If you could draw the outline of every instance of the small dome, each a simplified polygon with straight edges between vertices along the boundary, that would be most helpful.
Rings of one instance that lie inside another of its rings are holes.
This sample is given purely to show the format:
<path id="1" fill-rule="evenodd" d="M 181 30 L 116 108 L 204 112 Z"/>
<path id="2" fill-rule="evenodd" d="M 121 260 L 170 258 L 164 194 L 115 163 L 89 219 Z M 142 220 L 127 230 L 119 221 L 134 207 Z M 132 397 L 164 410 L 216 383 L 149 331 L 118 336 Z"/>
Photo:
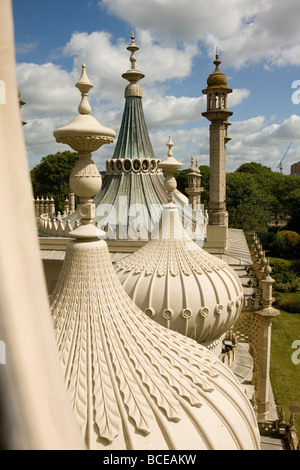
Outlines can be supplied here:
<path id="1" fill-rule="evenodd" d="M 200 343 L 208 345 L 221 337 L 235 322 L 241 311 L 243 299 L 243 290 L 239 278 L 233 269 L 226 263 L 205 251 L 189 238 L 182 225 L 177 207 L 172 204 L 164 206 L 161 217 L 157 239 L 153 239 L 133 254 L 116 263 L 115 270 L 123 286 L 129 295 L 138 306 L 142 310 L 155 321 L 164 326 L 179 332 L 195 340 Z"/>
<path id="2" fill-rule="evenodd" d="M 188 172 L 189 176 L 191 174 L 198 174 L 200 173 L 199 169 L 198 169 L 193 166 L 192 165 L 189 169 L 189 174 Z"/>
<path id="3" fill-rule="evenodd" d="M 214 63 L 216 67 L 214 72 L 209 76 L 207 80 L 207 84 L 209 87 L 213 87 L 226 86 L 228 81 L 226 76 L 219 70 L 219 64 L 220 66 L 221 62 L 219 59 L 218 49 L 217 48 L 216 54 L 216 58 L 214 62 L 212 63 Z"/>
<path id="4" fill-rule="evenodd" d="M 211 87 L 222 86 L 227 86 L 228 79 L 227 78 L 223 73 L 218 70 L 216 70 L 208 77 L 207 81 L 207 85 Z"/>

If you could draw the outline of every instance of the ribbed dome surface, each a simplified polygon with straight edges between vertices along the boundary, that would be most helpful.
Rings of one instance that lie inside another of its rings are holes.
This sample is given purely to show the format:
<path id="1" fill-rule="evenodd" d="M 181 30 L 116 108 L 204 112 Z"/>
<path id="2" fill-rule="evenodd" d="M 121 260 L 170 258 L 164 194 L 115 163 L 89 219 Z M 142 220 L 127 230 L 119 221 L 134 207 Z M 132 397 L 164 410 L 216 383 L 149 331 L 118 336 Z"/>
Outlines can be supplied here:
<path id="1" fill-rule="evenodd" d="M 132 301 L 126 293 L 113 270 L 107 245 L 103 240 L 87 242 L 74 241 L 69 243 L 61 275 L 51 299 L 51 308 L 55 334 L 66 383 L 74 410 L 89 449 L 113 450 L 166 449 L 242 449 L 259 450 L 259 434 L 255 415 L 246 394 L 231 371 L 209 351 L 194 341 L 159 325 L 146 316 Z"/>
<path id="2" fill-rule="evenodd" d="M 127 293 L 138 306 L 142 310 L 155 321 L 165 326 L 192 338 L 201 343 L 208 343 L 217 339 L 231 327 L 240 314 L 243 298 L 243 290 L 239 279 L 234 270 L 225 262 L 206 252 L 190 239 L 183 228 L 177 207 L 173 204 L 164 206 L 156 239 L 152 239 L 142 248 L 115 264 L 115 270 Z"/>

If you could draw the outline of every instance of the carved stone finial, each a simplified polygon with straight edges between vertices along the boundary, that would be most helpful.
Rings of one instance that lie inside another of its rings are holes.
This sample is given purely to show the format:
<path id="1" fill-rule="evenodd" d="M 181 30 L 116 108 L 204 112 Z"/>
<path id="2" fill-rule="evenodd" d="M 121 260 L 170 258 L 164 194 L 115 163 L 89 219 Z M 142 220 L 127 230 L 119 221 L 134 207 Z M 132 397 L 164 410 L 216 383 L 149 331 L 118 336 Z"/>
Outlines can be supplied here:
<path id="1" fill-rule="evenodd" d="M 135 65 L 136 59 L 135 52 L 139 50 L 139 47 L 136 45 L 134 40 L 135 40 L 134 32 L 132 32 L 131 40 L 131 44 L 126 48 L 131 52 L 130 60 L 131 64 L 131 69 L 134 70 L 135 70 Z"/>
<path id="2" fill-rule="evenodd" d="M 91 108 L 89 104 L 87 96 L 89 91 L 93 86 L 93 85 L 88 78 L 88 77 L 86 73 L 86 65 L 82 63 L 82 73 L 80 78 L 76 84 L 75 86 L 78 88 L 81 93 L 82 97 L 81 102 L 78 108 L 79 113 L 83 115 L 88 114 L 90 114 L 91 110 Z"/>
<path id="3" fill-rule="evenodd" d="M 135 52 L 139 50 L 139 47 L 135 43 L 135 37 L 133 31 L 132 33 L 131 40 L 131 44 L 127 48 L 131 53 L 130 59 L 131 65 L 131 69 L 124 73 L 122 77 L 131 83 L 126 87 L 125 92 L 125 98 L 129 96 L 137 96 L 142 97 L 142 90 L 140 86 L 136 83 L 142 79 L 145 75 L 137 70 L 135 66 L 136 62 L 136 57 Z"/>
<path id="4" fill-rule="evenodd" d="M 173 157 L 172 148 L 174 144 L 173 143 L 169 135 L 169 140 L 167 144 L 168 148 L 169 148 L 166 159 L 159 163 L 158 167 L 162 169 L 166 174 L 164 182 L 164 187 L 167 192 L 168 196 L 168 202 L 172 204 L 173 198 L 173 193 L 177 186 L 176 180 L 173 174 L 175 170 L 182 167 L 182 163 L 178 161 Z"/>
<path id="5" fill-rule="evenodd" d="M 92 221 L 95 216 L 95 206 L 92 202 L 92 198 L 96 195 L 101 188 L 102 182 L 101 176 L 95 164 L 91 158 L 91 152 L 97 150 L 104 144 L 113 142 L 115 135 L 114 131 L 103 126 L 90 114 L 91 110 L 87 97 L 89 91 L 93 86 L 86 73 L 86 67 L 83 63 L 81 77 L 75 85 L 81 93 L 81 101 L 78 110 L 80 114 L 73 119 L 71 123 L 55 131 L 54 134 L 57 142 L 63 143 L 68 145 L 74 150 L 78 152 L 78 160 L 70 177 L 70 186 L 72 191 L 80 197 L 80 204 L 78 208 L 78 215 L 81 220 L 81 225 L 68 235 L 77 238 L 96 238 L 100 235 Z"/>
<path id="6" fill-rule="evenodd" d="M 216 68 L 215 67 L 215 72 L 219 72 L 219 65 L 221 64 L 221 60 L 219 58 L 219 51 L 217 46 L 216 50 L 215 61 L 213 63 L 215 64 Z"/>

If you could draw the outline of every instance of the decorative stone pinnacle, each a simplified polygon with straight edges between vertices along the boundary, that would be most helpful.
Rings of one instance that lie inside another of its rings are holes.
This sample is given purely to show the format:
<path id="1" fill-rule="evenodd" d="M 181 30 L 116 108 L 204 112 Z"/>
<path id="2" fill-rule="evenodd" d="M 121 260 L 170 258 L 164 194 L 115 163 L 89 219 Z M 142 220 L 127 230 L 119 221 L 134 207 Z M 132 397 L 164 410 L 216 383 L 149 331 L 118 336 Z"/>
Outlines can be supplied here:
<path id="1" fill-rule="evenodd" d="M 169 149 L 166 159 L 159 163 L 158 167 L 162 169 L 166 174 L 164 182 L 164 187 L 168 194 L 168 202 L 172 204 L 173 198 L 173 193 L 177 186 L 176 180 L 173 174 L 175 170 L 182 167 L 182 163 L 176 160 L 173 156 L 172 150 L 173 144 L 170 136 L 167 145 Z"/>
<path id="2" fill-rule="evenodd" d="M 216 54 L 215 58 L 216 57 L 214 62 L 213 62 L 216 66 L 215 72 L 217 70 L 219 70 L 219 66 L 221 63 L 221 61 L 219 59 L 219 51 L 217 46 L 216 50 Z"/>
<path id="3" fill-rule="evenodd" d="M 135 70 L 135 67 L 136 57 L 134 53 L 139 50 L 139 47 L 136 45 L 134 40 L 135 40 L 134 32 L 132 32 L 131 40 L 131 44 L 126 48 L 131 52 L 130 60 L 131 64 L 131 69 L 134 70 Z"/>
<path id="4" fill-rule="evenodd" d="M 169 140 L 167 144 L 167 145 L 169 149 L 168 154 L 167 153 L 168 157 L 172 157 L 173 155 L 172 150 L 171 150 L 174 144 L 173 143 L 170 136 L 169 135 Z"/>
<path id="5" fill-rule="evenodd" d="M 86 65 L 82 63 L 82 73 L 80 78 L 76 84 L 75 86 L 78 88 L 81 93 L 82 97 L 81 102 L 78 108 L 79 113 L 83 115 L 86 114 L 90 114 L 91 110 L 87 97 L 89 91 L 93 86 L 93 85 L 90 81 L 86 73 Z"/>
<path id="6" fill-rule="evenodd" d="M 75 86 L 78 88 L 82 95 L 81 102 L 78 108 L 80 114 L 76 117 L 67 125 L 53 132 L 57 142 L 67 144 L 74 150 L 78 152 L 78 160 L 70 177 L 70 187 L 72 191 L 80 197 L 80 204 L 78 207 L 78 215 L 81 220 L 81 225 L 68 234 L 76 238 L 96 238 L 100 235 L 96 228 L 92 223 L 95 213 L 95 205 L 91 199 L 101 190 L 102 178 L 95 164 L 91 158 L 91 152 L 98 150 L 103 144 L 112 143 L 116 135 L 114 131 L 101 125 L 94 117 L 90 115 L 91 109 L 87 97 L 89 91 L 93 86 L 87 76 L 85 63 L 83 64 L 81 76 Z"/>
<path id="7" fill-rule="evenodd" d="M 131 83 L 126 87 L 125 92 L 125 98 L 129 96 L 137 96 L 142 97 L 142 91 L 141 87 L 136 83 L 146 76 L 135 68 L 136 59 L 135 52 L 140 49 L 135 43 L 135 37 L 133 31 L 132 33 L 131 40 L 131 44 L 127 48 L 131 53 L 130 59 L 131 65 L 131 69 L 124 73 L 122 77 Z"/>

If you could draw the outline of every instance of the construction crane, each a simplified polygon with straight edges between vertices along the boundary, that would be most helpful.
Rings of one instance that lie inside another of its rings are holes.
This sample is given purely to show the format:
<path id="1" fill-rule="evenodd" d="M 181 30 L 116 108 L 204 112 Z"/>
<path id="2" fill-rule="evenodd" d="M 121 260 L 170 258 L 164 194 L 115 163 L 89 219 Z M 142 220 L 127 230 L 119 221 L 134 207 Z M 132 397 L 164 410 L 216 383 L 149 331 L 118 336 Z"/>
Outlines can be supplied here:
<path id="1" fill-rule="evenodd" d="M 288 146 L 288 147 L 283 156 L 280 162 L 276 168 L 279 168 L 280 172 L 281 173 L 282 173 L 282 169 L 283 167 L 282 163 L 286 155 L 287 154 L 292 143 L 291 142 Z"/>

